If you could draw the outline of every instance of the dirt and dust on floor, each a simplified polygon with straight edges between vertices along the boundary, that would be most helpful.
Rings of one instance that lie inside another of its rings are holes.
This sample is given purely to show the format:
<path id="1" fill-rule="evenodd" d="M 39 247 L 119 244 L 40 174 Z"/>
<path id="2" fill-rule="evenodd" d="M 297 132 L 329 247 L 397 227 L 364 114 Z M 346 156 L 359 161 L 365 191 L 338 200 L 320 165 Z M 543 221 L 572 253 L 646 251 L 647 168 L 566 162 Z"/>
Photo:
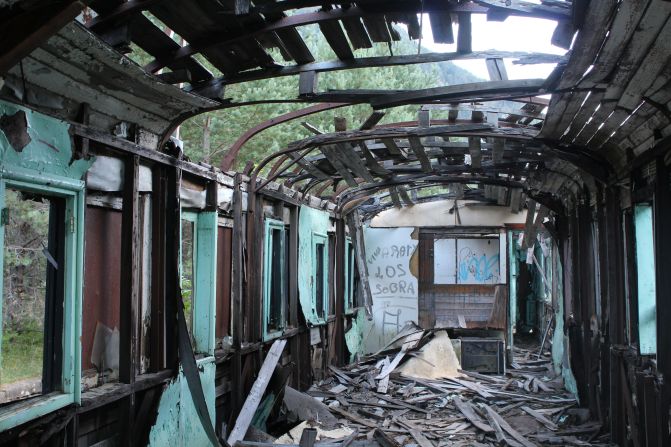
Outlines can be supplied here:
<path id="1" fill-rule="evenodd" d="M 564 389 L 561 378 L 554 374 L 549 354 L 530 347 L 514 348 L 514 361 L 504 374 L 485 374 L 461 369 L 458 348 L 445 330 L 422 330 L 416 327 L 406 329 L 381 351 L 343 368 L 330 367 L 331 376 L 313 385 L 305 394 L 286 386 L 273 424 L 261 427 L 267 431 L 252 427 L 243 441 L 236 443 L 240 447 L 261 447 L 280 444 L 304 447 L 374 447 L 513 446 L 602 446 L 609 445 L 599 423 L 590 420 L 587 410 L 580 408 L 574 396 Z"/>

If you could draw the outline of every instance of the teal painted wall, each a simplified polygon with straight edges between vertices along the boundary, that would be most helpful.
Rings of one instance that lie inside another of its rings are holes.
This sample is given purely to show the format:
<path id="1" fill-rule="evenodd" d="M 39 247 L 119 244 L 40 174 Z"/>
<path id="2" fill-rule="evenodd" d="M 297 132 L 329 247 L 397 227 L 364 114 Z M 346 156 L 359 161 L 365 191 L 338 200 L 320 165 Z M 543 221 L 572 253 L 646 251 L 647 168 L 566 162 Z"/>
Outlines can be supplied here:
<path id="1" fill-rule="evenodd" d="M 350 330 L 345 333 L 345 341 L 350 354 L 350 362 L 354 362 L 358 356 L 361 356 L 365 354 L 365 347 L 363 334 L 365 329 L 369 324 L 364 311 L 360 310 L 356 312 L 356 316 L 352 318 L 352 324 Z"/>
<path id="2" fill-rule="evenodd" d="M 301 206 L 299 216 L 298 276 L 299 296 L 302 311 L 308 323 L 313 324 L 321 324 L 325 322 L 317 316 L 317 310 L 313 301 L 313 296 L 315 288 L 314 273 L 316 260 L 313 248 L 313 235 L 326 235 L 331 227 L 328 213 L 324 211 L 318 210 L 305 206 Z M 325 248 L 328 251 L 328 242 Z M 328 291 L 328 282 L 326 285 Z M 328 252 L 326 255 L 328 260 Z"/>
<path id="3" fill-rule="evenodd" d="M 638 304 L 639 348 L 641 354 L 656 354 L 656 292 L 655 261 L 652 207 L 646 204 L 635 205 L 634 217 L 635 221 L 636 259 Z"/>
<path id="4" fill-rule="evenodd" d="M 195 275 L 193 310 L 194 323 L 192 329 L 195 352 L 208 355 L 208 357 L 197 360 L 201 382 L 210 418 L 214 424 L 215 410 L 215 393 L 214 386 L 216 367 L 213 356 L 215 343 L 214 336 L 216 282 L 217 212 L 196 212 L 182 211 L 182 218 L 195 223 L 194 245 Z M 179 375 L 162 392 L 156 423 L 150 431 L 149 445 L 153 446 L 190 447 L 211 445 L 207 435 L 202 426 L 191 397 L 187 381 L 180 366 Z"/>
<path id="5" fill-rule="evenodd" d="M 70 163 L 72 159 L 72 143 L 68 123 L 10 103 L 0 101 L 0 118 L 7 116 L 12 116 L 21 111 L 25 113 L 28 127 L 27 131 L 31 141 L 19 152 L 10 143 L 4 132 L 0 131 L 0 160 L 3 170 L 7 170 L 9 166 L 16 171 L 26 170 L 26 174 L 39 175 L 52 175 L 72 179 L 80 180 L 91 165 L 93 160 L 77 160 Z"/>
<path id="6" fill-rule="evenodd" d="M 0 432 L 73 403 L 78 403 L 80 399 L 81 353 L 81 317 L 83 273 L 84 223 L 84 184 L 82 177 L 91 165 L 93 160 L 72 161 L 72 146 L 68 123 L 4 101 L 0 101 L 0 120 L 6 122 L 12 118 L 26 116 L 18 122 L 25 125 L 27 143 L 23 147 L 11 145 L 12 139 L 0 129 L 0 209 L 3 205 L 5 184 L 24 190 L 64 198 L 66 202 L 66 219 L 72 219 L 71 231 L 66 232 L 64 244 L 65 250 L 65 286 L 63 338 L 63 352 L 62 393 L 31 399 L 30 404 L 7 405 L 0 410 Z M 0 227 L 0 252 L 4 241 L 4 228 Z M 0 277 L 0 290 L 2 290 L 2 277 Z M 2 308 L 0 299 L 0 315 Z"/>
<path id="7" fill-rule="evenodd" d="M 187 382 L 180 368 L 180 372 L 177 378 L 167 385 L 161 397 L 156 423 L 151 429 L 149 442 L 150 446 L 162 447 L 166 446 L 175 447 L 184 447 L 207 446 L 211 445 L 205 432 L 202 427 L 190 394 Z M 200 377 L 212 423 L 214 423 L 215 408 L 214 389 L 216 366 L 214 357 L 199 360 Z"/>

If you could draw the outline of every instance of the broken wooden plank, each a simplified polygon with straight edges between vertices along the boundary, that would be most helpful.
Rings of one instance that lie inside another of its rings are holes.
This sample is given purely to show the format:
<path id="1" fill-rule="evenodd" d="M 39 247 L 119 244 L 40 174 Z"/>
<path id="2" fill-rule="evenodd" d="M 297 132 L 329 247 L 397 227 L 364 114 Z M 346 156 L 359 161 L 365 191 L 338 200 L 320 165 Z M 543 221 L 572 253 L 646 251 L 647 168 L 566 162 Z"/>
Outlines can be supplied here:
<path id="1" fill-rule="evenodd" d="M 284 348 L 288 340 L 276 340 L 271 347 L 267 355 L 256 379 L 239 414 L 234 427 L 227 440 L 229 445 L 233 445 L 237 442 L 242 440 L 244 437 L 260 402 Z"/>
<path id="2" fill-rule="evenodd" d="M 336 413 L 358 424 L 371 428 L 376 429 L 379 425 L 366 419 L 360 417 L 354 414 L 338 407 L 334 407 L 330 409 Z"/>
<path id="3" fill-rule="evenodd" d="M 413 136 L 409 136 L 409 142 L 410 146 L 413 152 L 419 161 L 421 165 L 424 172 L 428 173 L 432 172 L 432 167 L 431 162 L 427 155 L 424 147 L 421 142 L 419 137 Z"/>
<path id="4" fill-rule="evenodd" d="M 476 169 L 480 169 L 482 165 L 481 139 L 478 137 L 468 137 L 469 148 L 469 152 L 471 159 L 471 168 Z"/>
<path id="5" fill-rule="evenodd" d="M 549 429 L 553 431 L 558 430 L 558 426 L 553 422 L 547 418 L 542 414 L 528 406 L 521 406 L 521 409 L 533 417 L 544 425 Z"/>
<path id="6" fill-rule="evenodd" d="M 531 442 L 525 437 L 514 429 L 496 412 L 489 406 L 483 403 L 483 407 L 486 411 L 501 427 L 505 431 L 524 447 L 536 447 L 534 443 Z"/>
<path id="7" fill-rule="evenodd" d="M 469 403 L 463 401 L 458 397 L 453 398 L 453 402 L 457 408 L 466 418 L 470 423 L 482 431 L 486 433 L 493 433 L 496 431 L 487 424 L 477 415 L 472 407 Z"/>

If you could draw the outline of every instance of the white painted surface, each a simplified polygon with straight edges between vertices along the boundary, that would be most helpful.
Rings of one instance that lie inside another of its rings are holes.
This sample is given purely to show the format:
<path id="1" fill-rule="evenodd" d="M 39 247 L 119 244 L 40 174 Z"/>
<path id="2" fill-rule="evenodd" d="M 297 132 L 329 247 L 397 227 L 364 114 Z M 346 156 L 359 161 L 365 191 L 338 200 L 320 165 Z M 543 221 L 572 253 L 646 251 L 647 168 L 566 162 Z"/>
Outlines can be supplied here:
<path id="1" fill-rule="evenodd" d="M 457 284 L 498 284 L 500 279 L 499 252 L 499 238 L 457 239 Z"/>
<path id="2" fill-rule="evenodd" d="M 525 223 L 526 215 L 526 210 L 516 213 L 512 213 L 509 207 L 484 205 L 480 202 L 472 201 L 457 201 L 458 207 L 458 214 L 453 210 L 454 200 L 439 201 L 417 204 L 411 207 L 394 208 L 383 211 L 371 220 L 371 227 L 377 228 L 386 227 L 435 227 L 468 226 L 500 227 L 506 224 Z"/>
<path id="3" fill-rule="evenodd" d="M 434 241 L 434 284 L 456 284 L 457 263 L 456 260 L 456 239 L 439 239 Z"/>
<path id="4" fill-rule="evenodd" d="M 393 338 L 407 321 L 418 322 L 417 292 L 418 288 L 417 279 L 410 271 L 410 260 L 417 246 L 417 240 L 412 239 L 413 228 L 374 229 L 366 227 L 364 233 L 369 281 L 373 300 L 372 319 L 365 322 L 363 329 L 363 350 L 367 353 L 374 352 L 381 348 Z"/>

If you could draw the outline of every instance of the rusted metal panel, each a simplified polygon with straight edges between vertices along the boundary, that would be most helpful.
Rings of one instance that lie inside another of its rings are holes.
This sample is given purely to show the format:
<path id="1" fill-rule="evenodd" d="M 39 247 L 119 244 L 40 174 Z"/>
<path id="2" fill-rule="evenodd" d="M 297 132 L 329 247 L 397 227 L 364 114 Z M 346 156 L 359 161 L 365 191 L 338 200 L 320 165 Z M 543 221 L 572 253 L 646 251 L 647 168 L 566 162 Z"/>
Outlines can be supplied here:
<path id="1" fill-rule="evenodd" d="M 119 326 L 121 253 L 121 223 L 122 213 L 116 210 L 89 206 L 86 210 L 85 245 L 85 265 L 82 325 L 82 369 L 86 370 L 94 367 L 91 363 L 91 353 L 97 323 L 99 322 L 113 329 Z"/>

